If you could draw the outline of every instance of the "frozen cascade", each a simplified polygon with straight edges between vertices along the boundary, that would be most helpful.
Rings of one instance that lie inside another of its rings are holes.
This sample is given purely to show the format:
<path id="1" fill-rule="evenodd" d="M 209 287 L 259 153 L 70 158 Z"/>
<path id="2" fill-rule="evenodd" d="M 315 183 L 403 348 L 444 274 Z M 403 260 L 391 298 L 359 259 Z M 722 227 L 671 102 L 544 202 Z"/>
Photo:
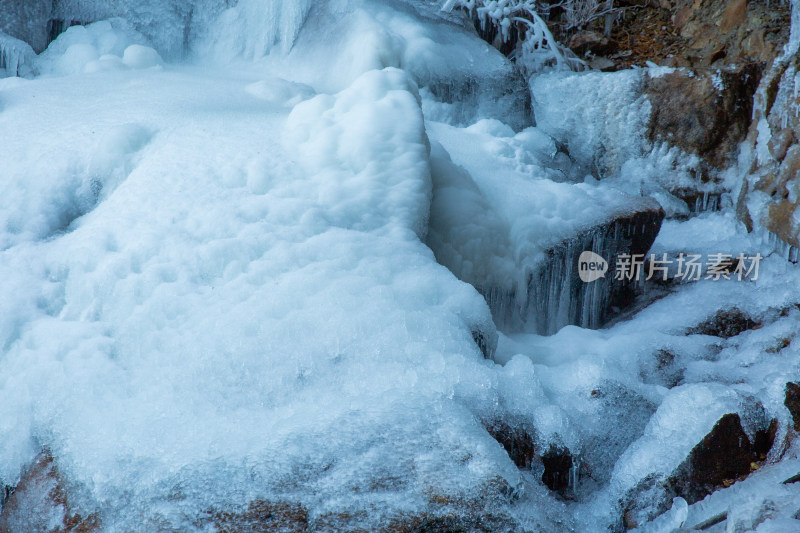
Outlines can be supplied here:
<path id="1" fill-rule="evenodd" d="M 598 226 L 547 251 L 546 258 L 537 269 L 528 275 L 526 295 L 518 299 L 513 293 L 495 289 L 482 291 L 488 303 L 499 328 L 507 332 L 532 332 L 550 336 L 568 324 L 593 329 L 600 328 L 614 313 L 614 309 L 623 307 L 632 300 L 639 284 L 636 279 L 615 279 L 614 267 L 620 254 L 646 254 L 658 234 L 663 218 L 663 211 L 642 211 L 628 217 L 616 219 L 607 224 Z M 609 270 L 604 277 L 590 283 L 580 281 L 577 268 L 579 255 L 584 251 L 592 251 L 609 261 Z"/>
<path id="2" fill-rule="evenodd" d="M 781 257 L 792 263 L 798 263 L 800 260 L 800 248 L 790 244 L 781 239 L 778 235 L 764 228 L 760 228 L 759 230 L 770 249 Z"/>
<path id="3" fill-rule="evenodd" d="M 33 50 L 27 43 L 4 34 L 0 32 L 0 77 L 7 76 L 20 76 L 29 74 L 34 59 L 36 54 Z"/>
<path id="4" fill-rule="evenodd" d="M 691 211 L 695 213 L 700 213 L 710 211 L 720 211 L 721 194 L 715 194 L 707 192 L 704 192 L 695 198 L 694 204 L 689 206 Z"/>
<path id="5" fill-rule="evenodd" d="M 632 300 L 637 287 L 628 280 L 611 280 L 619 254 L 646 254 L 658 233 L 664 213 L 657 202 L 599 184 L 558 182 L 548 178 L 554 150 L 552 140 L 534 127 L 515 135 L 507 126 L 486 120 L 463 130 L 442 124 L 428 123 L 427 130 L 433 146 L 431 154 L 434 191 L 428 242 L 438 261 L 484 295 L 498 327 L 506 333 L 526 332 L 551 335 L 568 324 L 597 329 L 611 317 L 615 307 L 621 308 Z M 585 284 L 579 278 L 578 259 L 583 251 L 593 251 L 610 263 L 605 278 Z"/>

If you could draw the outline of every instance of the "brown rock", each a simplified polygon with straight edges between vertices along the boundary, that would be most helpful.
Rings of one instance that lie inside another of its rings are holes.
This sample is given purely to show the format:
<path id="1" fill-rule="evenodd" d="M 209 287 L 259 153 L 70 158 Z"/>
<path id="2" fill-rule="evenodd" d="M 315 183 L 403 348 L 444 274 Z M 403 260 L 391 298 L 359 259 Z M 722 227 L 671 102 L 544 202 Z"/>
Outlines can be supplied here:
<path id="1" fill-rule="evenodd" d="M 529 469 L 531 466 L 535 457 L 535 450 L 533 438 L 528 431 L 518 426 L 514 427 L 502 422 L 496 422 L 486 429 L 491 436 L 501 444 L 508 454 L 510 458 L 519 469 Z"/>
<path id="2" fill-rule="evenodd" d="M 800 246 L 800 235 L 798 235 L 798 228 L 794 221 L 800 204 L 788 200 L 784 200 L 770 205 L 768 211 L 767 219 L 762 221 L 767 229 L 775 234 L 783 241 L 793 246 Z"/>
<path id="3" fill-rule="evenodd" d="M 571 38 L 568 45 L 570 49 L 578 55 L 582 56 L 589 52 L 596 54 L 607 54 L 615 50 L 616 47 L 612 40 L 601 33 L 589 30 L 585 30 L 577 33 Z"/>
<path id="4" fill-rule="evenodd" d="M 753 96 L 760 80 L 761 68 L 755 64 L 749 64 L 737 69 L 727 69 L 716 71 L 677 71 L 658 78 L 648 79 L 645 84 L 645 92 L 653 103 L 648 132 L 649 138 L 654 141 L 664 141 L 677 146 L 704 159 L 711 167 L 724 168 L 729 164 L 740 142 L 746 137 L 751 121 Z"/>
<path id="5" fill-rule="evenodd" d="M 615 62 L 605 57 L 594 57 L 589 63 L 589 67 L 594 70 L 597 70 L 605 72 L 612 72 L 617 70 L 617 66 Z"/>
<path id="6" fill-rule="evenodd" d="M 690 6 L 685 6 L 678 11 L 672 18 L 675 28 L 680 31 L 687 22 L 693 11 Z"/>
<path id="7" fill-rule="evenodd" d="M 727 339 L 738 335 L 745 331 L 760 328 L 760 323 L 745 314 L 737 308 L 733 308 L 728 310 L 721 310 L 716 314 L 697 326 L 689 330 L 687 333 L 692 334 L 697 334 L 714 336 Z"/>
<path id="8" fill-rule="evenodd" d="M 28 533 L 32 531 L 52 533 L 93 533 L 100 530 L 101 523 L 97 515 L 91 514 L 84 519 L 80 514 L 71 512 L 67 494 L 64 489 L 55 463 L 49 452 L 43 450 L 24 474 L 0 512 L 0 533 Z"/>
<path id="9" fill-rule="evenodd" d="M 214 514 L 214 520 L 218 533 L 301 533 L 308 530 L 308 512 L 301 504 L 284 502 L 272 502 L 264 500 L 254 500 L 246 509 L 236 512 L 219 512 Z"/>
<path id="10" fill-rule="evenodd" d="M 793 422 L 793 427 L 796 432 L 800 432 L 800 384 L 792 382 L 787 382 L 785 388 L 785 397 L 784 404 L 791 414 Z"/>
<path id="11" fill-rule="evenodd" d="M 751 463 L 757 462 L 759 458 L 749 438 L 742 428 L 739 414 L 725 414 L 715 425 L 709 434 L 697 445 L 692 450 L 689 456 L 670 477 L 667 484 L 673 493 L 686 499 L 689 504 L 697 502 L 718 488 L 725 486 L 726 481 L 733 481 L 751 473 Z M 772 447 L 770 441 L 767 446 L 763 443 L 761 447 Z"/>
<path id="12" fill-rule="evenodd" d="M 732 0 L 723 13 L 721 18 L 717 24 L 721 33 L 726 34 L 740 26 L 745 22 L 747 11 L 747 0 Z"/>

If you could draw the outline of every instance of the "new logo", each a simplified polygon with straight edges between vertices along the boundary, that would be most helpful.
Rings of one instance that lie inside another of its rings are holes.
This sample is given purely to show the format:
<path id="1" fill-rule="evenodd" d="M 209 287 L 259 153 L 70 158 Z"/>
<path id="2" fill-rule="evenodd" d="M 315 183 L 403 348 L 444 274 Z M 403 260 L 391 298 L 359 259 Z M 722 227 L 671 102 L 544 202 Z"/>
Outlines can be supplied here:
<path id="1" fill-rule="evenodd" d="M 608 262 L 601 256 L 591 251 L 583 251 L 580 255 L 578 261 L 578 271 L 580 279 L 584 282 L 587 283 L 603 278 L 608 270 Z"/>

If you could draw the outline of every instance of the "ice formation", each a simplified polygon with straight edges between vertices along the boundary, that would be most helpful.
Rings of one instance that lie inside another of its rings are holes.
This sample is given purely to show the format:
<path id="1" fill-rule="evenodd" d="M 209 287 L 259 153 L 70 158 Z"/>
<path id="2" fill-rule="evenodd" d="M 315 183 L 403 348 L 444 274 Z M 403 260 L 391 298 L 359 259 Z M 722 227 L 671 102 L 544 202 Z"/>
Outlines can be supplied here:
<path id="1" fill-rule="evenodd" d="M 447 266 L 460 278 L 476 286 L 487 298 L 498 326 L 505 331 L 551 334 L 570 324 L 593 328 L 602 326 L 611 314 L 611 306 L 622 307 L 622 302 L 633 297 L 633 285 L 624 280 L 614 280 L 612 274 L 592 284 L 584 284 L 578 278 L 578 257 L 585 250 L 594 251 L 614 265 L 620 253 L 645 254 L 656 236 L 662 216 L 657 202 L 626 194 L 618 189 L 590 183 L 574 183 L 569 180 L 574 169 L 564 154 L 558 152 L 555 141 L 537 127 L 524 130 L 517 134 L 495 121 L 483 120 L 465 129 L 429 121 L 428 135 L 449 151 L 449 157 L 442 149 L 433 151 L 434 204 L 428 241 L 441 263 Z"/>
<path id="2" fill-rule="evenodd" d="M 0 484 L 11 488 L 39 465 L 56 469 L 71 512 L 98 518 L 102 531 L 147 530 L 214 531 L 255 509 L 295 509 L 309 529 L 379 529 L 431 521 L 460 527 L 594 532 L 616 528 L 642 481 L 667 479 L 723 415 L 737 414 L 749 435 L 776 419 L 779 427 L 770 457 L 749 479 L 694 503 L 680 497 L 654 502 L 641 531 L 673 531 L 724 515 L 732 526 L 790 531 L 799 484 L 781 482 L 796 474 L 798 449 L 789 436 L 783 385 L 796 376 L 799 270 L 777 254 L 767 256 L 758 281 L 706 280 L 653 289 L 609 324 L 614 287 L 577 285 L 569 267 L 584 248 L 614 255 L 649 248 L 663 214 L 682 214 L 665 190 L 687 177 L 685 155 L 642 141 L 643 100 L 625 101 L 644 72 L 617 74 L 544 73 L 530 81 L 536 121 L 529 114 L 527 88 L 510 63 L 462 22 L 419 1 L 239 2 L 76 2 L 54 1 L 48 16 L 63 30 L 39 56 L 6 36 L 0 40 L 6 72 L 29 76 L 0 79 L 0 341 Z M 768 251 L 765 235 L 745 233 L 726 202 L 707 197 L 692 218 L 665 220 L 651 250 L 658 254 Z M 722 338 L 696 328 L 733 308 L 758 326 Z M 517 445 L 530 455 L 530 467 L 519 468 L 507 451 Z M 59 501 L 35 515 L 46 522 L 63 514 Z M 566 500 L 542 482 L 547 475 L 561 483 Z M 548 453 L 558 470 L 546 473 L 541 457 Z M 46 477 L 38 492 L 50 492 L 53 480 Z"/>
<path id="3" fill-rule="evenodd" d="M 31 47 L 27 43 L 4 34 L 0 32 L 0 77 L 9 77 L 24 76 L 30 74 L 35 58 L 35 53 Z"/>

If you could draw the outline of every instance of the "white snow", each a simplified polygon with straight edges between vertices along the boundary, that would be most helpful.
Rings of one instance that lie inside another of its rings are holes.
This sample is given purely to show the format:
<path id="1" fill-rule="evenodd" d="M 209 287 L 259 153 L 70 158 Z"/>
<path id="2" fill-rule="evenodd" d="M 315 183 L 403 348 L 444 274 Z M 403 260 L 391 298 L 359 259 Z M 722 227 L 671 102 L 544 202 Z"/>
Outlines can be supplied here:
<path id="1" fill-rule="evenodd" d="M 601 531 L 616 524 L 627 493 L 647 476 L 667 477 L 724 413 L 739 413 L 749 433 L 774 417 L 781 427 L 767 464 L 749 478 L 688 507 L 683 499 L 641 531 L 674 531 L 727 509 L 731 527 L 785 532 L 796 526 L 797 487 L 779 483 L 798 472 L 782 385 L 798 378 L 799 269 L 775 253 L 763 259 L 758 281 L 703 280 L 645 293 L 631 311 L 599 331 L 567 326 L 551 336 L 498 334 L 485 301 L 468 282 L 518 290 L 549 247 L 597 225 L 654 205 L 648 194 L 673 214 L 681 211 L 668 189 L 687 180 L 692 161 L 668 146 L 648 146 L 641 131 L 651 104 L 633 96 L 641 74 L 543 74 L 531 80 L 537 126 L 521 114 L 518 96 L 500 91 L 515 75 L 508 61 L 464 27 L 417 2 L 349 0 L 324 2 L 108 2 L 60 2 L 63 19 L 95 23 L 70 28 L 33 61 L 40 77 L 0 79 L 0 386 L 0 484 L 14 485 L 42 448 L 52 451 L 76 512 L 99 512 L 106 530 L 211 530 L 214 511 L 240 508 L 256 498 L 303 503 L 313 519 L 348 515 L 367 531 L 457 502 L 498 512 L 535 531 Z M 769 244 L 758 235 L 747 235 L 726 203 L 723 211 L 665 223 L 652 251 L 658 253 L 765 253 Z M 542 485 L 542 464 L 520 471 L 484 427 L 496 420 L 531 429 L 537 454 L 553 445 L 569 449 L 575 459 L 571 475 L 576 501 L 565 502 Z M 762 324 L 729 339 L 687 333 L 720 310 L 736 307 Z M 484 359 L 475 338 L 498 345 L 493 360 Z M 174 63 L 185 52 L 192 61 Z"/>
<path id="2" fill-rule="evenodd" d="M 55 77 L 2 86 L 2 188 L 8 207 L 2 211 L 0 267 L 3 271 L 0 378 L 2 450 L 0 476 L 10 485 L 42 446 L 50 449 L 75 492 L 75 504 L 86 513 L 98 505 L 108 528 L 163 520 L 182 528 L 178 508 L 195 515 L 257 497 L 297 497 L 318 511 L 379 506 L 387 513 L 424 507 L 429 490 L 475 496 L 499 475 L 510 488 L 520 484 L 519 473 L 475 418 L 494 409 L 496 393 L 485 394 L 495 375 L 472 338 L 477 330 L 490 342 L 495 330 L 485 303 L 472 287 L 456 280 L 419 240 L 426 233 L 431 191 L 428 144 L 416 85 L 407 73 L 393 68 L 366 72 L 340 93 L 313 96 L 307 87 L 253 74 L 210 74 L 205 70 L 174 66 L 161 70 L 123 70 Z M 69 63 L 74 45 L 106 52 L 89 26 L 90 42 L 61 43 L 46 55 L 55 64 Z M 184 500 L 169 507 L 167 497 L 178 486 L 191 487 Z M 280 482 L 302 471 L 305 481 L 291 489 Z M 361 490 L 371 483 L 388 487 L 377 494 Z"/>

